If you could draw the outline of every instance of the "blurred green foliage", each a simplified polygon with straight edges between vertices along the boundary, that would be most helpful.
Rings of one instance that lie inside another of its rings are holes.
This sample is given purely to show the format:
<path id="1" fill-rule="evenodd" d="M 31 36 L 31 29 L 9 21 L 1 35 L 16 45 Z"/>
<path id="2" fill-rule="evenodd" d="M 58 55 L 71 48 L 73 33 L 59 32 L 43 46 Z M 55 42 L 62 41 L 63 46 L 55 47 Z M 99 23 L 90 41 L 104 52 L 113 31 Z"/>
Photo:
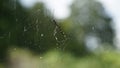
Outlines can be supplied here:
<path id="1" fill-rule="evenodd" d="M 64 53 L 58 50 L 51 50 L 46 53 L 47 54 L 40 55 L 36 55 L 33 53 L 32 53 L 28 50 L 24 49 L 16 48 L 16 51 L 14 48 L 10 48 L 9 57 L 11 58 L 8 58 L 12 60 L 8 62 L 10 63 L 12 62 L 13 64 L 9 66 L 12 66 L 12 68 L 16 68 L 20 66 L 19 65 L 22 65 L 19 67 L 26 68 L 35 68 L 33 67 L 38 68 L 119 68 L 120 66 L 120 59 L 119 61 L 120 54 L 115 52 L 115 51 L 110 50 L 106 51 L 103 52 L 103 53 L 88 55 L 90 56 L 78 57 L 76 59 L 76 57 L 69 53 Z M 14 63 L 20 63 L 17 65 Z M 16 59 L 19 61 L 14 60 Z M 20 53 L 22 54 L 19 54 Z"/>

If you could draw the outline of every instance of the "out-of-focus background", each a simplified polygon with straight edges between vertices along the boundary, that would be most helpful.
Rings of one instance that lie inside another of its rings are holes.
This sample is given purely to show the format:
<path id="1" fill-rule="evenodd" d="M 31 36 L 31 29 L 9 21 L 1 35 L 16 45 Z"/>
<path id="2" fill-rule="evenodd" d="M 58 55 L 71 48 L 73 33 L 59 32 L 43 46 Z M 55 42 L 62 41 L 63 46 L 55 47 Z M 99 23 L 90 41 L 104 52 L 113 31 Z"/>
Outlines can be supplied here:
<path id="1" fill-rule="evenodd" d="M 0 0 L 0 68 L 120 68 L 120 35 L 120 15 L 119 11 L 120 11 L 119 5 L 120 1 L 118 0 Z"/>

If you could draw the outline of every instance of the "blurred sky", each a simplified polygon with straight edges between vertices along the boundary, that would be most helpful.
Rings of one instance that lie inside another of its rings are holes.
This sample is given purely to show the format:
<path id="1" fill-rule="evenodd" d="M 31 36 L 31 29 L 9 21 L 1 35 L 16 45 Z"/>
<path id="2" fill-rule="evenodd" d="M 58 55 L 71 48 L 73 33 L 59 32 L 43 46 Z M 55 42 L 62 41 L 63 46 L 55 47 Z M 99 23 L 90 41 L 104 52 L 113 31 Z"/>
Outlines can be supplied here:
<path id="1" fill-rule="evenodd" d="M 44 3 L 44 4 L 47 8 L 48 9 L 52 12 L 54 12 L 54 16 L 58 18 L 59 19 L 67 18 L 70 14 L 70 7 L 73 2 L 73 0 L 19 0 L 22 5 L 27 8 L 33 7 L 36 3 Z M 109 16 L 115 18 L 113 19 L 120 18 L 120 12 L 119 14 L 120 10 L 120 7 L 119 9 L 120 4 L 120 0 L 95 0 L 98 1 L 101 3 L 102 3 L 103 7 L 105 8 L 106 12 Z"/>
<path id="2" fill-rule="evenodd" d="M 43 3 L 47 9 L 51 11 L 51 12 L 54 16 L 55 18 L 60 19 L 64 19 L 70 16 L 71 12 L 70 10 L 70 6 L 73 2 L 73 0 L 19 0 L 22 5 L 27 8 L 33 7 L 36 3 Z"/>

